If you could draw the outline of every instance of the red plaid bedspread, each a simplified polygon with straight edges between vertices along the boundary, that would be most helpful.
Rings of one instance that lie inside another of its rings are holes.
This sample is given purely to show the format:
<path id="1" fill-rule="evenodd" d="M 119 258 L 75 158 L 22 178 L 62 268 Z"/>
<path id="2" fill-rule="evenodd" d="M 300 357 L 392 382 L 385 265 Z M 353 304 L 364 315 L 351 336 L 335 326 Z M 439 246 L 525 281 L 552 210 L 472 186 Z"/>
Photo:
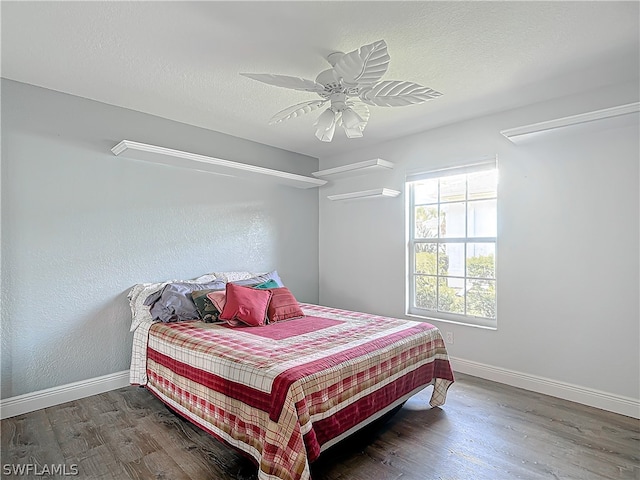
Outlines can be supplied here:
<path id="1" fill-rule="evenodd" d="M 444 404 L 447 389 L 454 379 L 443 340 L 438 330 L 430 324 L 352 312 L 301 303 L 307 317 L 260 327 L 235 328 L 196 321 L 169 324 L 157 323 L 150 327 L 147 351 L 147 388 L 163 401 L 202 428 L 248 454 L 257 461 L 259 479 L 302 480 L 310 478 L 309 465 L 327 448 L 365 424 L 390 410 L 428 385 L 434 384 L 431 406 Z"/>

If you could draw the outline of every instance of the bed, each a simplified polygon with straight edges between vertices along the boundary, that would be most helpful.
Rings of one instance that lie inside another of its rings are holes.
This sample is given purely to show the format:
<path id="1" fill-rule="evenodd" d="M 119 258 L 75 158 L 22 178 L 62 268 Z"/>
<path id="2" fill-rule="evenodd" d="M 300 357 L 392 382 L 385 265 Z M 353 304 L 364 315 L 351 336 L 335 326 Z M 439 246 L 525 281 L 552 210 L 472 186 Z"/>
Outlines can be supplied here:
<path id="1" fill-rule="evenodd" d="M 258 466 L 258 478 L 266 480 L 310 480 L 310 465 L 325 450 L 352 433 L 389 412 L 429 385 L 433 386 L 430 404 L 434 407 L 444 404 L 447 391 L 454 379 L 443 339 L 438 329 L 430 324 L 349 311 L 304 303 L 299 303 L 304 316 L 262 326 L 237 326 L 193 320 L 169 323 L 142 321 L 135 325 L 130 378 L 131 384 L 144 386 L 170 408 L 196 425 L 252 458 Z"/>

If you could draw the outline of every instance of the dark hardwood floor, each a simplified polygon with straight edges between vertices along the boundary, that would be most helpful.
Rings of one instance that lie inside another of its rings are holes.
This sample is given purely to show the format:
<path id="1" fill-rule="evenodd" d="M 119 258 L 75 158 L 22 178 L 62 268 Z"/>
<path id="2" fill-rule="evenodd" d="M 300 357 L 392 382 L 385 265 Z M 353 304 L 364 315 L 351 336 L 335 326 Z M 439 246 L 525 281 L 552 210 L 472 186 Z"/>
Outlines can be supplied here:
<path id="1" fill-rule="evenodd" d="M 368 428 L 325 452 L 319 461 L 312 465 L 313 480 L 398 480 L 625 479 L 640 479 L 640 421 L 627 417 L 465 375 L 458 374 L 456 383 L 450 388 L 446 406 L 433 409 L 428 406 L 431 386 L 412 398 L 386 423 Z M 76 479 L 187 479 L 256 480 L 256 468 L 249 460 L 173 414 L 143 388 L 127 387 L 121 389 L 4 420 L 1 424 L 1 478 L 65 478 L 61 473 L 77 473 Z M 15 475 L 9 471 L 19 465 L 40 465 L 39 471 Z M 42 476 L 51 467 L 65 470 Z"/>

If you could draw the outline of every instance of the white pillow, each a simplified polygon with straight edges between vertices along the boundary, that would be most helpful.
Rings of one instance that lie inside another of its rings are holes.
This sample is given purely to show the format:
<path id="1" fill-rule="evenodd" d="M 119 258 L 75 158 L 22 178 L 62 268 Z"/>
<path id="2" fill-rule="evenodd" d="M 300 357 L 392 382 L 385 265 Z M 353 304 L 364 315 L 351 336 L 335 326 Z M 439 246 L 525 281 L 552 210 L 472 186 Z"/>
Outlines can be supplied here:
<path id="1" fill-rule="evenodd" d="M 260 274 L 251 272 L 239 271 L 232 271 L 230 272 L 215 272 L 217 279 L 221 279 L 228 283 L 228 282 L 232 282 L 240 280 L 244 280 L 255 276 Z"/>

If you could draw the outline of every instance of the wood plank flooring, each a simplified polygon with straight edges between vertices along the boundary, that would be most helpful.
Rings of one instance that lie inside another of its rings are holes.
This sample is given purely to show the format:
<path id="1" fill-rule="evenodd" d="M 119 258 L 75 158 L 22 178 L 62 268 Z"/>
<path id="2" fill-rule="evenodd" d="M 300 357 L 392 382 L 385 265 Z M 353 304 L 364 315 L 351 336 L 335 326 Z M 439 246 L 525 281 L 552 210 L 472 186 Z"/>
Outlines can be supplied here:
<path id="1" fill-rule="evenodd" d="M 312 467 L 313 480 L 420 480 L 603 479 L 640 479 L 640 421 L 627 417 L 457 373 L 455 384 L 450 388 L 446 405 L 432 410 L 428 404 L 431 387 L 413 397 L 386 423 L 372 426 L 328 450 Z M 251 461 L 170 412 L 144 388 L 127 387 L 121 389 L 4 420 L 1 424 L 1 478 L 66 478 L 62 475 L 12 474 L 7 470 L 20 465 L 40 465 L 39 474 L 45 466 L 63 465 L 67 473 L 79 472 L 75 478 L 87 479 L 256 480 L 256 468 Z"/>

